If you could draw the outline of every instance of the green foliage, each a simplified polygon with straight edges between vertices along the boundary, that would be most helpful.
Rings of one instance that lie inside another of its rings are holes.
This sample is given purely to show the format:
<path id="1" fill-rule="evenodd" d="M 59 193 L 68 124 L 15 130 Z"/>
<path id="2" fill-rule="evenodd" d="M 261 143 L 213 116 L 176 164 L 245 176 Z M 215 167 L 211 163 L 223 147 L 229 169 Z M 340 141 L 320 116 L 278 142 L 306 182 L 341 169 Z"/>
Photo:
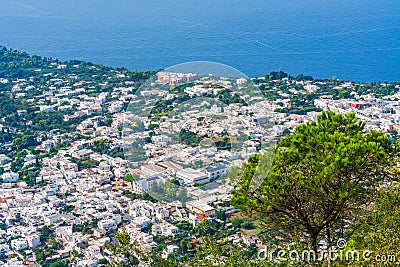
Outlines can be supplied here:
<path id="1" fill-rule="evenodd" d="M 123 180 L 126 182 L 133 182 L 133 181 L 135 178 L 133 174 L 129 174 L 125 176 L 124 175 Z"/>
<path id="2" fill-rule="evenodd" d="M 94 146 L 92 150 L 98 153 L 103 154 L 107 154 L 109 152 L 109 148 L 111 141 L 107 139 L 102 139 L 100 140 L 96 140 L 93 142 L 93 146 Z"/>
<path id="3" fill-rule="evenodd" d="M 38 228 L 39 236 L 40 234 L 40 239 L 42 244 L 45 244 L 49 239 L 54 237 L 54 233 L 52 229 L 51 229 L 47 226 L 45 226 L 41 228 Z"/>
<path id="4" fill-rule="evenodd" d="M 178 179 L 172 179 L 168 180 L 165 182 L 173 184 L 177 186 L 180 186 L 180 183 Z"/>
<path id="5" fill-rule="evenodd" d="M 75 129 L 72 121 L 67 122 L 63 120 L 63 116 L 67 113 L 63 112 L 35 112 L 37 110 L 28 105 L 27 101 L 22 98 L 12 98 L 8 95 L 3 94 L 0 98 L 0 117 L 5 117 L 5 121 L 6 125 L 25 131 L 25 130 L 36 131 L 49 131 L 55 129 L 59 129 L 65 132 L 69 132 Z M 17 111 L 22 109 L 27 110 L 27 114 L 20 116 L 18 115 Z M 32 126 L 27 126 L 25 122 L 30 121 L 32 122 Z M 31 141 L 32 145 L 36 145 L 32 139 Z M 80 120 L 86 119 L 83 116 Z M 0 70 L 1 73 L 1 67 Z"/>
<path id="6" fill-rule="evenodd" d="M 152 131 L 153 130 L 160 127 L 159 126 L 158 124 L 151 124 L 148 126 L 148 130 Z"/>
<path id="7" fill-rule="evenodd" d="M 229 89 L 225 89 L 220 91 L 217 93 L 217 98 L 222 102 L 227 105 L 235 103 L 242 104 L 240 105 L 246 106 L 248 105 L 238 94 Z"/>
<path id="8" fill-rule="evenodd" d="M 136 251 L 135 247 L 133 242 L 131 242 L 131 238 L 127 232 L 118 232 L 114 234 L 115 242 L 116 243 L 109 243 L 105 246 L 111 251 L 112 251 L 114 257 L 122 257 L 123 260 L 124 258 L 125 263 L 120 261 L 116 262 L 110 262 L 110 266 L 120 267 L 125 266 L 135 266 L 139 263 L 138 259 L 134 256 L 134 251 Z"/>
<path id="9" fill-rule="evenodd" d="M 86 222 L 82 224 L 73 224 L 72 229 L 73 232 L 82 232 L 84 234 L 92 234 L 93 232 L 93 226 L 91 225 L 87 222 Z"/>
<path id="10" fill-rule="evenodd" d="M 306 106 L 308 107 L 303 107 L 298 109 L 294 108 L 277 108 L 273 111 L 275 112 L 282 113 L 296 114 L 300 115 L 304 115 L 308 113 L 308 112 L 312 112 L 314 111 L 319 112 L 322 110 L 319 108 L 314 107 L 310 106 Z"/>
<path id="11" fill-rule="evenodd" d="M 184 143 L 189 146 L 195 147 L 199 145 L 201 141 L 201 137 L 199 137 L 196 133 L 189 131 L 185 129 L 181 129 L 179 136 L 180 141 Z"/>
<path id="12" fill-rule="evenodd" d="M 193 228 L 191 223 L 187 222 L 182 222 L 176 225 L 180 230 L 189 230 Z"/>
<path id="13" fill-rule="evenodd" d="M 246 219 L 238 218 L 233 218 L 231 222 L 233 227 L 237 228 L 241 228 L 249 230 L 250 229 L 254 229 L 254 225 L 253 224 L 250 220 Z"/>
<path id="14" fill-rule="evenodd" d="M 152 190 L 151 192 L 152 194 L 156 199 L 170 202 L 173 201 L 178 200 L 184 203 L 185 202 L 189 200 L 188 193 L 186 187 L 180 186 L 179 187 L 178 181 L 174 182 L 174 180 L 166 181 L 165 183 L 161 183 L 157 185 L 154 185 Z"/>
<path id="15" fill-rule="evenodd" d="M 46 59 L 36 56 L 30 57 L 27 53 L 5 48 L 0 46 L 0 77 L 9 78 L 27 78 L 31 76 L 35 75 L 34 68 L 41 68 L 44 64 L 46 65 L 50 63 Z"/>
<path id="16" fill-rule="evenodd" d="M 46 259 L 46 256 L 43 250 L 39 250 L 35 252 L 37 262 L 40 263 L 44 263 Z"/>
<path id="17" fill-rule="evenodd" d="M 106 264 L 108 263 L 107 259 L 103 258 L 101 259 L 99 259 L 98 263 L 101 264 L 105 265 Z"/>
<path id="18" fill-rule="evenodd" d="M 1 133 L 0 131 L 0 144 L 8 143 L 9 142 L 13 140 L 13 134 L 11 133 L 7 133 L 3 128 Z"/>
<path id="19" fill-rule="evenodd" d="M 233 227 L 235 228 L 252 229 L 254 228 L 253 224 L 250 220 L 246 220 L 241 218 L 233 218 L 231 222 Z"/>
<path id="20" fill-rule="evenodd" d="M 146 262 L 151 262 L 151 267 L 176 267 L 180 266 L 197 267 L 207 267 L 211 266 L 222 267 L 268 267 L 291 266 L 286 262 L 282 263 L 276 262 L 271 263 L 267 261 L 257 260 L 256 255 L 257 250 L 253 248 L 246 250 L 242 248 L 233 246 L 227 247 L 220 243 L 218 243 L 211 237 L 203 237 L 200 244 L 196 245 L 196 254 L 192 257 L 184 257 L 178 258 L 171 256 L 167 259 L 162 259 L 159 254 L 154 253 L 149 256 L 145 257 Z"/>
<path id="21" fill-rule="evenodd" d="M 63 267 L 68 266 L 69 261 L 67 260 L 58 260 L 54 262 L 47 266 L 52 267 Z"/>
<path id="22" fill-rule="evenodd" d="M 67 214 L 71 212 L 75 209 L 75 206 L 71 205 L 67 205 L 63 207 L 61 211 L 64 213 L 68 213 Z"/>
<path id="23" fill-rule="evenodd" d="M 215 141 L 215 144 L 218 150 L 230 150 L 232 146 L 230 137 L 228 136 L 224 136 L 222 139 Z"/>
<path id="24" fill-rule="evenodd" d="M 358 121 L 353 113 L 342 115 L 331 112 L 323 112 L 318 118 L 318 122 L 312 122 L 298 126 L 293 134 L 285 138 L 281 139 L 270 170 L 263 168 L 266 160 L 266 155 L 252 155 L 240 171 L 236 170 L 236 174 L 241 174 L 237 187 L 233 192 L 232 203 L 247 215 L 257 218 L 264 222 L 266 227 L 284 232 L 288 236 L 300 236 L 307 239 L 311 248 L 315 250 L 317 241 L 323 233 L 329 240 L 338 228 L 337 221 L 346 219 L 350 220 L 360 212 L 360 208 L 371 200 L 381 182 L 391 180 L 391 169 L 395 155 L 394 146 L 383 133 L 374 131 L 363 133 L 364 123 Z M 260 186 L 254 188 L 253 181 L 260 181 Z"/>
<path id="25" fill-rule="evenodd" d="M 236 228 L 240 228 L 240 226 L 244 221 L 244 219 L 238 218 L 233 218 L 231 222 L 233 227 Z"/>
<path id="26" fill-rule="evenodd" d="M 30 56 L 28 53 L 10 49 L 0 46 L 0 77 L 11 79 L 18 78 L 29 78 L 38 76 L 38 72 L 34 71 L 40 68 L 43 73 L 56 72 L 59 74 L 67 74 L 71 72 L 72 66 L 78 66 L 78 68 L 74 68 L 73 71 L 76 75 L 80 75 L 84 79 L 88 80 L 93 79 L 97 82 L 100 83 L 106 80 L 108 76 L 104 77 L 103 75 L 109 73 L 113 68 L 104 66 L 101 64 L 94 64 L 89 62 L 85 62 L 77 60 L 73 60 L 66 62 L 59 62 L 58 60 L 37 56 Z M 115 69 L 126 75 L 131 80 L 138 82 L 145 80 L 149 78 L 157 72 L 153 71 L 130 71 L 124 68 Z M 56 69 L 50 64 L 54 62 L 67 65 L 67 69 Z M 40 82 L 45 83 L 47 77 L 40 77 Z M 117 77 L 112 79 L 108 81 L 114 82 L 118 81 Z"/>
<path id="27" fill-rule="evenodd" d="M 132 192 L 128 190 L 124 190 L 123 192 L 123 196 L 130 198 L 132 200 L 139 199 L 140 197 L 139 195 Z"/>
<path id="28" fill-rule="evenodd" d="M 176 94 L 178 94 L 171 99 L 168 99 L 162 98 L 157 101 L 151 111 L 151 116 L 152 114 L 155 118 L 159 118 L 167 115 L 173 110 L 175 106 L 188 100 L 192 98 L 188 95 L 189 94 L 183 92 L 183 89 L 189 86 L 189 84 L 184 84 L 171 89 L 170 92 Z"/>
<path id="29" fill-rule="evenodd" d="M 70 158 L 72 159 L 70 160 L 78 165 L 78 169 L 81 170 L 86 169 L 93 168 L 99 165 L 99 162 L 94 160 L 82 160 L 74 158 Z"/>
<path id="30" fill-rule="evenodd" d="M 312 76 L 305 76 L 302 74 L 297 75 L 294 79 L 297 81 L 310 81 L 314 80 Z"/>
<path id="31" fill-rule="evenodd" d="M 268 80 L 280 80 L 284 78 L 288 77 L 288 74 L 282 71 L 275 71 L 271 72 L 268 76 L 268 74 L 265 75 L 265 78 Z"/>
<path id="32" fill-rule="evenodd" d="M 224 221 L 228 218 L 228 216 L 225 211 L 221 210 L 217 210 L 216 213 L 216 218 Z"/>
<path id="33" fill-rule="evenodd" d="M 400 262 L 400 252 L 398 248 L 398 245 L 400 241 L 400 189 L 399 184 L 395 183 L 390 186 L 382 189 L 377 196 L 372 208 L 372 212 L 368 213 L 365 217 L 359 219 L 359 229 L 354 236 L 353 235 L 344 251 L 353 250 L 363 251 L 368 250 L 372 253 L 368 256 L 371 260 L 378 259 L 384 259 L 385 256 L 388 261 L 374 262 L 375 266 L 397 266 Z M 359 262 L 353 262 L 351 266 L 364 266 L 370 262 L 363 260 Z M 337 262 L 337 266 L 342 266 L 347 263 L 343 261 Z"/>
<path id="34" fill-rule="evenodd" d="M 112 125 L 113 119 L 114 118 L 106 118 L 104 121 L 105 126 L 111 127 L 110 126 Z"/>
<path id="35" fill-rule="evenodd" d="M 170 90 L 171 93 L 183 93 L 185 88 L 192 87 L 196 84 L 192 83 L 184 83 L 186 84 L 182 84 L 172 88 Z"/>

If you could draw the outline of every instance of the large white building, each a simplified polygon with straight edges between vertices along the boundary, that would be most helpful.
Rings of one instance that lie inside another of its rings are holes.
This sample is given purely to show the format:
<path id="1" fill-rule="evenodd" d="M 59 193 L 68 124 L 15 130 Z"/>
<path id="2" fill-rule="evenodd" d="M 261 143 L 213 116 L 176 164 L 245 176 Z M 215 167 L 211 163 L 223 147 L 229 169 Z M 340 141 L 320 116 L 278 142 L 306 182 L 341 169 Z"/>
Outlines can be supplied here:
<path id="1" fill-rule="evenodd" d="M 140 167 L 145 177 L 151 177 L 160 174 L 162 174 L 166 169 L 160 166 L 153 164 L 148 164 Z"/>
<path id="2" fill-rule="evenodd" d="M 205 170 L 206 173 L 211 180 L 218 178 L 223 175 L 224 175 L 228 172 L 229 168 L 229 165 L 225 163 L 217 163 L 206 167 Z"/>
<path id="3" fill-rule="evenodd" d="M 197 170 L 195 170 L 191 168 L 185 168 L 187 169 L 178 170 L 176 173 L 176 177 L 179 179 L 183 180 L 183 182 L 190 185 L 199 184 L 205 184 L 210 182 L 210 179 L 207 174 Z"/>
<path id="4" fill-rule="evenodd" d="M 27 237 L 27 243 L 30 249 L 31 248 L 35 248 L 39 246 L 40 244 L 41 246 L 40 238 L 38 234 L 32 234 L 28 236 Z"/>
<path id="5" fill-rule="evenodd" d="M 113 219 L 105 219 L 98 222 L 98 227 L 99 229 L 107 231 L 108 230 L 113 230 L 117 229 L 118 223 Z"/>
<path id="6" fill-rule="evenodd" d="M 164 222 L 152 225 L 152 234 L 155 235 L 171 236 L 175 236 L 180 233 L 180 231 L 178 227 L 169 223 L 164 221 Z"/>
<path id="7" fill-rule="evenodd" d="M 47 216 L 46 216 L 43 218 L 45 223 L 47 226 L 52 225 L 54 224 L 62 221 L 62 217 L 61 214 L 55 214 Z"/>
<path id="8" fill-rule="evenodd" d="M 159 135 L 155 136 L 152 136 L 151 140 L 155 143 L 163 143 L 163 142 L 165 143 L 170 142 L 172 141 L 171 137 L 169 137 L 165 135 Z"/>
<path id="9" fill-rule="evenodd" d="M 132 181 L 132 190 L 137 193 L 142 193 L 150 191 L 153 187 L 155 183 L 159 180 L 159 178 L 158 176 L 154 176 L 152 177 L 145 177 L 137 178 Z"/>
<path id="10" fill-rule="evenodd" d="M 15 250 L 21 250 L 27 248 L 27 242 L 25 238 L 17 238 L 19 239 L 15 239 L 11 241 L 11 247 Z"/>
<path id="11" fill-rule="evenodd" d="M 208 204 L 196 201 L 192 201 L 185 204 L 187 205 L 187 209 L 191 212 L 198 215 L 202 215 L 209 218 L 215 218 L 216 213 L 216 209 Z"/>

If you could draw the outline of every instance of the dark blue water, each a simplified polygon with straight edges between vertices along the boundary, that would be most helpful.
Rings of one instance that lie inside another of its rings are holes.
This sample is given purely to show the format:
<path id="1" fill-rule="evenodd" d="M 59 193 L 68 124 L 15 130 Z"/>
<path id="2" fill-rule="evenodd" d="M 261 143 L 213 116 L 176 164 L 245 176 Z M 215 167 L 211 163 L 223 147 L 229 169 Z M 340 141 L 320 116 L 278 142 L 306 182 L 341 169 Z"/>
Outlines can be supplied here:
<path id="1" fill-rule="evenodd" d="M 215 1 L 207 0 L 147 0 L 143 1 L 129 0 L 59 0 L 0 0 L 0 44 L 34 54 L 67 60 L 78 59 L 114 66 L 125 66 L 131 69 L 158 69 L 188 61 L 200 60 L 215 61 L 232 66 L 253 77 L 275 70 L 284 70 L 294 75 L 301 73 L 321 77 L 330 77 L 335 74 L 338 78 L 365 81 L 400 80 L 400 0 L 331 0 L 246 0 Z"/>

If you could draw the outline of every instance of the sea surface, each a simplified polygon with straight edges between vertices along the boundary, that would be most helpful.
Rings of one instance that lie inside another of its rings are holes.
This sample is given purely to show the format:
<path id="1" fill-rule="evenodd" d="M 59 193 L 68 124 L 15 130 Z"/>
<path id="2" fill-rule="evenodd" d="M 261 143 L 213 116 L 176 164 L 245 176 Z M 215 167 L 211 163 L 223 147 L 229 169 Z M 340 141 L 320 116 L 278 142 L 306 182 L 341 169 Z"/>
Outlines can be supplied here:
<path id="1" fill-rule="evenodd" d="M 217 0 L 139 0 L 0 0 L 0 45 L 44 56 L 58 58 L 62 60 L 78 59 L 115 67 L 124 66 L 133 70 L 156 70 L 189 61 L 213 61 L 229 65 L 252 77 L 258 76 L 276 70 L 283 70 L 293 75 L 301 73 L 321 78 L 329 78 L 334 75 L 342 79 L 365 81 L 400 81 L 400 0 L 394 0 L 242 0 L 221 1 Z"/>

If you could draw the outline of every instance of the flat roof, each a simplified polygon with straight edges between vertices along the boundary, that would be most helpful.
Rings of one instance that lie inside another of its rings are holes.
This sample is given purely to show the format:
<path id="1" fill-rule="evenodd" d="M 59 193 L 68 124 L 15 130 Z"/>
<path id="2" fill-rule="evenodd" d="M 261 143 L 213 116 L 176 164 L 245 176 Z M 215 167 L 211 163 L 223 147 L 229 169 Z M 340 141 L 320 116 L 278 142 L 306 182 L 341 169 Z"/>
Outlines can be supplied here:
<path id="1" fill-rule="evenodd" d="M 187 168 L 185 169 L 179 170 L 177 173 L 177 175 L 181 175 L 189 178 L 196 179 L 201 178 L 206 176 L 206 174 L 198 170 L 196 170 L 191 168 Z"/>

